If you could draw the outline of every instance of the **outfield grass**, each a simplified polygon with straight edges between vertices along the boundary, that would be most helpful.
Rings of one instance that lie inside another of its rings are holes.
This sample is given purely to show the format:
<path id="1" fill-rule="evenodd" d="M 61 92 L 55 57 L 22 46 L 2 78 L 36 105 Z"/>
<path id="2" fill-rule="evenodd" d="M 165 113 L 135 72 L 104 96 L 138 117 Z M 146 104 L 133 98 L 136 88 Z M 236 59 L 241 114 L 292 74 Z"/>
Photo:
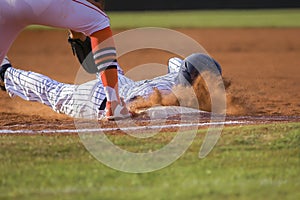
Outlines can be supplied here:
<path id="1" fill-rule="evenodd" d="M 300 27 L 300 9 L 284 9 L 282 10 L 231 10 L 199 11 L 176 11 L 154 12 L 113 12 L 107 14 L 111 17 L 112 28 L 117 28 L 154 27 L 179 28 L 220 27 L 291 27 Z"/>
<path id="2" fill-rule="evenodd" d="M 221 138 L 212 153 L 204 159 L 198 160 L 198 152 L 206 130 L 200 130 L 193 144 L 183 157 L 170 166 L 155 172 L 143 174 L 129 174 L 116 171 L 101 164 L 90 155 L 82 145 L 78 136 L 74 135 L 58 135 L 54 136 L 38 135 L 28 136 L 0 135 L 0 178 L 1 182 L 0 193 L 0 199 L 6 199 L 10 197 L 14 199 L 149 199 L 258 199 L 300 199 L 300 123 L 291 123 L 289 124 L 280 124 L 237 127 L 230 127 L 225 129 Z M 111 136 L 117 143 L 134 150 L 134 143 L 127 141 L 127 137 L 123 135 Z M 161 146 L 161 141 L 157 139 L 149 141 L 149 146 Z M 163 135 L 162 142 L 167 138 Z"/>
<path id="3" fill-rule="evenodd" d="M 115 29 L 122 29 L 142 27 L 154 27 L 177 28 L 221 28 L 219 27 L 231 28 L 238 27 L 238 28 L 269 27 L 300 27 L 300 9 L 277 9 L 275 10 L 232 10 L 192 11 L 174 11 L 140 12 L 107 12 L 111 20 L 111 26 Z M 36 26 L 31 26 L 30 28 L 38 29 L 46 27 Z"/>

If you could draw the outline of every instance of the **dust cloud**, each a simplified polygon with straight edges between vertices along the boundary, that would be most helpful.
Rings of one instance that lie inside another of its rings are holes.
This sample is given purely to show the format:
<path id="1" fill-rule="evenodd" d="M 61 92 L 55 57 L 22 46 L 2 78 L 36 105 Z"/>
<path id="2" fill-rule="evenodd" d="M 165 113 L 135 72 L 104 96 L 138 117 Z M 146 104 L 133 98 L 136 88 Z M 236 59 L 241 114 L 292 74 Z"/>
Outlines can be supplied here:
<path id="1" fill-rule="evenodd" d="M 129 105 L 129 110 L 134 113 L 137 113 L 141 110 L 156 106 L 181 106 L 188 107 L 210 112 L 212 111 L 212 99 L 214 99 L 214 103 L 215 109 L 219 112 L 223 112 L 229 115 L 243 115 L 249 113 L 249 109 L 246 105 L 245 100 L 231 93 L 229 89 L 232 83 L 232 81 L 225 78 L 221 78 L 220 76 L 216 76 L 206 71 L 200 74 L 194 82 L 192 86 L 188 87 L 180 85 L 174 86 L 170 94 L 163 94 L 156 88 L 154 88 L 154 91 L 149 98 L 138 97 L 132 102 Z M 224 97 L 224 88 L 226 93 L 226 110 L 219 110 L 223 109 L 222 106 L 218 107 L 219 101 L 221 102 Z"/>

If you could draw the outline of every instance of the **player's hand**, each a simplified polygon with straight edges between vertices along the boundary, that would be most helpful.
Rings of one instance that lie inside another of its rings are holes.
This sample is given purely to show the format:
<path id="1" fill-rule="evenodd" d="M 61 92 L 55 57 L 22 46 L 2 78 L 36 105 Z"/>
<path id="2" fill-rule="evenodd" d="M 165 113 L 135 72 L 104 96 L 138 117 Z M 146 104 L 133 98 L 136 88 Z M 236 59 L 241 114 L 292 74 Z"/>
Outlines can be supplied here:
<path id="1" fill-rule="evenodd" d="M 105 0 L 86 0 L 97 7 L 102 10 L 104 10 L 105 6 Z"/>

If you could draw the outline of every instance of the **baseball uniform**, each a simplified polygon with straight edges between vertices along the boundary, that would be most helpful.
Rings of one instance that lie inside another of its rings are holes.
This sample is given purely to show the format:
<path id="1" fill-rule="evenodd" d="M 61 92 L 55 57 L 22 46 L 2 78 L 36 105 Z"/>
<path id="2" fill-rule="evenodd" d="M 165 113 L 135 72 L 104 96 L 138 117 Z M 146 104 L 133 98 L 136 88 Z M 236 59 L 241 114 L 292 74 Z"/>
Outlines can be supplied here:
<path id="1" fill-rule="evenodd" d="M 0 0 L 0 64 L 7 53 L 11 45 L 21 31 L 26 27 L 33 24 L 44 25 L 53 27 L 69 29 L 89 35 L 97 31 L 110 26 L 109 19 L 105 13 L 85 0 Z"/>
<path id="2" fill-rule="evenodd" d="M 78 118 L 94 118 L 96 115 L 99 119 L 105 114 L 104 105 L 106 97 L 101 79 L 96 79 L 80 85 L 67 84 L 58 82 L 44 75 L 33 72 L 20 70 L 12 67 L 7 69 L 4 79 L 6 89 L 10 96 L 18 96 L 29 101 L 36 101 L 44 104 L 52 108 L 54 111 Z M 169 60 L 168 72 L 166 75 L 147 80 L 134 81 L 125 76 L 121 68 L 118 66 L 119 93 L 121 98 L 127 103 L 139 96 L 147 98 L 152 94 L 155 88 L 159 89 L 161 93 L 171 93 L 173 86 L 178 85 L 178 77 L 182 60 L 178 58 L 173 58 Z"/>

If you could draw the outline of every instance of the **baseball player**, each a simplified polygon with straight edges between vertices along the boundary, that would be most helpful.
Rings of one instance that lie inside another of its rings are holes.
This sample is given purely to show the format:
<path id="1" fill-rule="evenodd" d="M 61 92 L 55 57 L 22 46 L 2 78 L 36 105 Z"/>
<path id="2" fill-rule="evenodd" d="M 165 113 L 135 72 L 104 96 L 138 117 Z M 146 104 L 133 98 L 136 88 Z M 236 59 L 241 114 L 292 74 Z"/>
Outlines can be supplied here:
<path id="1" fill-rule="evenodd" d="M 35 24 L 61 28 L 65 28 L 71 30 L 70 38 L 69 42 L 71 43 L 73 48 L 80 49 L 85 42 L 85 38 L 76 38 L 78 33 L 86 35 L 91 42 L 94 65 L 84 65 L 86 70 L 90 73 L 100 72 L 100 76 L 103 84 L 103 91 L 107 99 L 106 106 L 107 111 L 106 116 L 108 119 L 121 118 L 130 116 L 126 106 L 121 103 L 117 89 L 118 81 L 116 51 L 113 39 L 108 16 L 103 11 L 103 0 L 0 0 L 0 63 L 2 62 L 10 47 L 17 36 L 26 26 Z"/>
<path id="2" fill-rule="evenodd" d="M 51 107 L 54 111 L 68 115 L 77 118 L 103 118 L 106 114 L 106 100 L 105 90 L 101 79 L 96 79 L 80 85 L 64 84 L 51 79 L 43 75 L 36 73 L 13 68 L 6 57 L 0 67 L 0 79 L 4 84 L 2 89 L 6 89 L 10 96 L 18 96 L 29 101 L 37 101 Z M 134 101 L 139 96 L 146 98 L 153 93 L 155 89 L 159 90 L 162 94 L 168 94 L 172 92 L 172 88 L 177 85 L 192 85 L 196 79 L 203 71 L 207 70 L 218 75 L 221 75 L 221 67 L 216 61 L 205 54 L 193 54 L 182 61 L 180 58 L 170 58 L 168 65 L 168 73 L 150 80 L 134 81 L 125 76 L 121 68 L 118 66 L 118 76 L 120 97 L 127 103 Z"/>

